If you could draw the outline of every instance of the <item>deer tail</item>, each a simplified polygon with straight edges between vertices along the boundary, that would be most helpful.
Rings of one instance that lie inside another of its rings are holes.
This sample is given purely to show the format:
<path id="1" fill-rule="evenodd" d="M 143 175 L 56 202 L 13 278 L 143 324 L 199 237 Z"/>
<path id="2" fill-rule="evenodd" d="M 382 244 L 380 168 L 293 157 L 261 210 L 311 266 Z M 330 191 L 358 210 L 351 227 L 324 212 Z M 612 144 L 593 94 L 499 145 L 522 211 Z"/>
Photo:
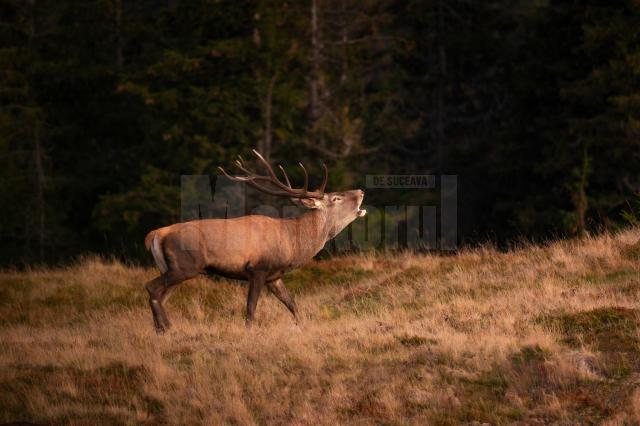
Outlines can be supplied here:
<path id="1" fill-rule="evenodd" d="M 168 268 L 165 259 L 163 251 L 161 245 L 161 237 L 156 231 L 152 231 L 145 237 L 145 245 L 149 251 L 151 250 L 154 260 L 156 264 L 159 269 L 163 274 L 168 271 Z"/>
<path id="2" fill-rule="evenodd" d="M 155 230 L 150 232 L 146 235 L 144 242 L 147 249 L 147 250 L 151 250 L 152 243 L 156 232 Z"/>

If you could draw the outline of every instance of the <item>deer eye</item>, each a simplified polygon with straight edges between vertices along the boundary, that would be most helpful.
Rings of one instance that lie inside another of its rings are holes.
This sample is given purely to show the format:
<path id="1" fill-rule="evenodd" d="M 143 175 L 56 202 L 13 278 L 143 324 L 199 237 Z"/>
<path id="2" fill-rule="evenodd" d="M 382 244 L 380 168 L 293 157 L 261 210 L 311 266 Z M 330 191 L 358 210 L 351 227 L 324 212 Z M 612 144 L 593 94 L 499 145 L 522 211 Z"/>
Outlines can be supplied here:
<path id="1" fill-rule="evenodd" d="M 342 201 L 342 197 L 338 196 L 333 196 L 332 198 L 332 202 L 338 202 Z"/>

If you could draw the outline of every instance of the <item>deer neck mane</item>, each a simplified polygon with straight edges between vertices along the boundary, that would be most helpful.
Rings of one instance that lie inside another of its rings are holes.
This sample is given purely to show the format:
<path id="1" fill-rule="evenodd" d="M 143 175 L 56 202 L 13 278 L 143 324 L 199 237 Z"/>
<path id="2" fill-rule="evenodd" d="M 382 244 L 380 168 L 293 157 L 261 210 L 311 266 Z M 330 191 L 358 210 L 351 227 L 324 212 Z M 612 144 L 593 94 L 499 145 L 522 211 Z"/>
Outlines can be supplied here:
<path id="1" fill-rule="evenodd" d="M 295 218 L 296 233 L 300 246 L 301 252 L 304 252 L 307 257 L 310 253 L 312 257 L 323 248 L 325 243 L 331 237 L 329 237 L 332 224 L 327 216 L 326 212 L 319 209 L 312 209 Z"/>
<path id="2" fill-rule="evenodd" d="M 329 222 L 326 212 L 319 209 L 311 209 L 296 218 L 298 225 L 303 236 L 307 236 L 311 239 L 322 239 L 324 243 L 328 238 L 331 225 Z"/>

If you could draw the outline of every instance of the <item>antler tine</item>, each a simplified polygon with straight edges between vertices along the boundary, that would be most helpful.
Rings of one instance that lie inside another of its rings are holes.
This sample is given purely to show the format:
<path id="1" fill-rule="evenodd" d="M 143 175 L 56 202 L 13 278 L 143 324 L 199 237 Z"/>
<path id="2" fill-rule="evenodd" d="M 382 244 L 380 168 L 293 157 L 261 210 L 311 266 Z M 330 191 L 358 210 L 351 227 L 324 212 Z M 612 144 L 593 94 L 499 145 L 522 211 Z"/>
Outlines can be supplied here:
<path id="1" fill-rule="evenodd" d="M 235 181 L 239 181 L 249 183 L 253 182 L 255 180 L 260 180 L 269 179 L 266 177 L 258 176 L 251 173 L 250 172 L 248 176 L 232 176 L 227 173 L 220 165 L 218 169 L 228 178 Z M 240 166 L 238 162 L 236 162 L 236 164 L 242 171 L 246 171 L 247 170 Z"/>
<path id="2" fill-rule="evenodd" d="M 303 163 L 299 163 L 304 175 L 304 184 L 302 188 L 297 189 L 292 187 L 291 182 L 283 167 L 279 164 L 278 166 L 282 173 L 286 183 L 283 183 L 277 176 L 273 168 L 258 151 L 253 150 L 253 152 L 261 163 L 267 168 L 268 175 L 259 175 L 247 169 L 241 156 L 235 161 L 235 165 L 247 176 L 231 176 L 221 167 L 217 167 L 226 177 L 234 181 L 239 181 L 244 182 L 256 189 L 267 194 L 279 196 L 286 196 L 296 198 L 315 198 L 319 199 L 323 198 L 328 176 L 328 171 L 325 164 L 323 166 L 325 173 L 321 187 L 315 191 L 308 191 L 309 180 L 308 173 Z M 262 181 L 277 187 L 277 189 L 272 189 L 258 183 L 258 181 Z"/>
<path id="3" fill-rule="evenodd" d="M 265 159 L 257 150 L 253 149 L 253 153 L 257 156 L 259 161 L 265 166 L 271 178 L 271 183 L 280 188 L 286 191 L 294 191 L 297 193 L 301 192 L 292 188 L 287 176 L 285 175 L 287 181 L 286 185 L 282 183 L 269 163 Z"/>
<path id="4" fill-rule="evenodd" d="M 269 178 L 265 176 L 230 176 L 221 166 L 217 168 L 228 178 L 234 181 L 244 182 L 248 184 L 258 190 L 266 193 L 271 195 L 280 196 L 288 196 L 292 195 L 289 192 L 273 190 L 265 187 L 255 182 L 255 180 L 269 180 Z"/>
<path id="5" fill-rule="evenodd" d="M 249 178 L 235 177 L 230 175 L 224 170 L 222 166 L 218 166 L 218 169 L 228 178 L 232 180 L 239 181 L 245 181 Z"/>
<path id="6" fill-rule="evenodd" d="M 254 177 L 258 176 L 256 175 L 245 168 L 241 158 L 240 159 L 235 161 L 236 167 L 238 167 L 241 171 L 245 173 L 250 177 Z"/>
<path id="7" fill-rule="evenodd" d="M 256 183 L 256 182 L 252 180 L 247 180 L 246 183 L 258 190 L 265 193 L 276 196 L 291 196 L 291 193 L 284 191 L 273 190 L 265 187 Z"/>
<path id="8" fill-rule="evenodd" d="M 266 168 L 268 172 L 274 180 L 280 182 L 276 175 L 271 166 L 257 150 L 253 149 L 253 153 L 257 156 L 259 160 Z"/>
<path id="9" fill-rule="evenodd" d="M 308 192 L 308 174 L 306 169 L 302 162 L 299 162 L 298 165 L 302 168 L 304 175 L 304 184 L 303 188 L 304 192 Z"/>
<path id="10" fill-rule="evenodd" d="M 286 183 L 289 188 L 292 188 L 290 181 L 287 174 L 286 174 L 285 170 L 282 165 L 278 165 L 278 166 L 282 173 L 285 179 Z"/>
<path id="11" fill-rule="evenodd" d="M 325 190 L 328 180 L 328 169 L 325 163 L 323 161 L 322 166 L 324 173 L 323 180 L 321 186 L 316 190 L 319 192 L 324 194 Z"/>
<path id="12" fill-rule="evenodd" d="M 260 180 L 265 181 L 272 182 L 271 177 L 258 175 L 252 172 L 245 167 L 244 166 L 243 160 L 239 155 L 239 159 L 235 161 L 236 166 L 243 172 L 247 174 L 247 177 L 239 180 L 246 181 L 246 182 Z M 261 187 L 256 189 L 263 188 Z"/>

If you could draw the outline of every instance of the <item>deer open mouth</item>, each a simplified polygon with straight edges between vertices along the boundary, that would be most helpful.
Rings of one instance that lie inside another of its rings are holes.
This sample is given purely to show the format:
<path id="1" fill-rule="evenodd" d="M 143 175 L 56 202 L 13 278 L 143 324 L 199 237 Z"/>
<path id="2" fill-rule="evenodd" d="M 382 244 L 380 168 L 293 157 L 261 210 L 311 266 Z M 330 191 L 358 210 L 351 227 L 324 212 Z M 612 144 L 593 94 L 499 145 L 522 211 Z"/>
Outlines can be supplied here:
<path id="1" fill-rule="evenodd" d="M 361 207 L 362 201 L 363 203 L 364 194 L 361 190 L 361 196 L 358 202 L 358 204 L 356 212 L 356 217 L 361 217 L 365 216 L 367 212 L 366 209 L 362 209 Z"/>

